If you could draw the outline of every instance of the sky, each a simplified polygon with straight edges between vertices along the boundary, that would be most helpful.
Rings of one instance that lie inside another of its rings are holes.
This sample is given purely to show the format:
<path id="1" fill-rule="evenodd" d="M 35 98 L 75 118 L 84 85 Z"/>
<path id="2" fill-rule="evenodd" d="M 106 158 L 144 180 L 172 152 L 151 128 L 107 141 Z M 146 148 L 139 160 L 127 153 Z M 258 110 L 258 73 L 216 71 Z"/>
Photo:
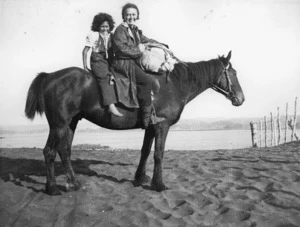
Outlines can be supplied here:
<path id="1" fill-rule="evenodd" d="M 213 59 L 221 55 L 226 55 L 232 50 L 231 62 L 236 70 L 238 78 L 244 92 L 245 98 L 244 104 L 239 107 L 235 107 L 220 94 L 210 89 L 201 94 L 187 105 L 181 117 L 182 119 L 199 118 L 235 118 L 246 117 L 253 118 L 269 116 L 270 112 L 276 112 L 279 106 L 281 114 L 285 114 L 285 106 L 288 101 L 292 115 L 295 97 L 300 97 L 300 0 L 200 0 L 131 0 L 139 6 L 140 14 L 139 27 L 146 36 L 167 44 L 177 57 L 184 61 L 194 62 Z M 27 91 L 32 81 L 39 72 L 51 72 L 72 66 L 82 67 L 82 50 L 85 44 L 85 38 L 89 31 L 94 15 L 100 12 L 110 13 L 118 26 L 122 21 L 121 14 L 121 7 L 129 1 L 121 0 L 54 0 L 0 0 L 0 109 L 0 125 L 31 124 L 38 124 L 47 122 L 45 117 L 38 117 L 32 122 L 25 117 L 24 112 Z"/>

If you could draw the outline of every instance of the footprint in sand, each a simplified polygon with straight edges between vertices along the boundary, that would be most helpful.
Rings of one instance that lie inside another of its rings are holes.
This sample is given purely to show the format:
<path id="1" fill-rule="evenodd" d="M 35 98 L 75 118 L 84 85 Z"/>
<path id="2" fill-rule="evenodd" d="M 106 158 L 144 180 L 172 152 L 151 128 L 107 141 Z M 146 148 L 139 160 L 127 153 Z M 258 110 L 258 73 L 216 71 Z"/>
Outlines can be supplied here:
<path id="1" fill-rule="evenodd" d="M 194 210 L 187 201 L 183 200 L 182 200 L 175 201 L 175 204 L 178 204 L 173 208 L 174 212 L 175 213 L 173 213 L 175 217 L 183 217 L 188 216 L 194 214 L 195 211 Z"/>

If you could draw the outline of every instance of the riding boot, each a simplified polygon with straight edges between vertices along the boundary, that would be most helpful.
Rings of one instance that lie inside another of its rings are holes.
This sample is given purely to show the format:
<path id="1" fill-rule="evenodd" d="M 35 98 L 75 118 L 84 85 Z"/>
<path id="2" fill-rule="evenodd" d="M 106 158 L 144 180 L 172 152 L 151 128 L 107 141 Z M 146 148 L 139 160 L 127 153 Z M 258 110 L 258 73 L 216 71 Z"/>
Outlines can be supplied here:
<path id="1" fill-rule="evenodd" d="M 150 123 L 155 124 L 156 124 L 165 120 L 165 118 L 161 117 L 157 117 L 155 113 L 155 112 L 152 111 L 152 105 L 148 105 L 150 106 L 146 106 L 142 107 L 142 129 L 147 129 Z"/>
<path id="2" fill-rule="evenodd" d="M 151 112 L 152 107 L 150 104 L 149 106 L 145 106 L 141 108 L 142 112 L 142 129 L 147 129 L 148 126 L 150 122 Z"/>

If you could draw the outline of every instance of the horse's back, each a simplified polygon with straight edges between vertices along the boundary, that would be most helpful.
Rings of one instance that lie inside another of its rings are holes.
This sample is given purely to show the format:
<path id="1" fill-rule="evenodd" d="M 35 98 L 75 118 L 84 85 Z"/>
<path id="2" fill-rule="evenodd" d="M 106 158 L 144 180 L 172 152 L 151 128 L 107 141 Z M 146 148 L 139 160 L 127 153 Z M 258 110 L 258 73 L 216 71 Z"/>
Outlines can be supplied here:
<path id="1" fill-rule="evenodd" d="M 92 96 L 96 104 L 98 95 L 97 87 L 95 81 L 90 73 L 80 68 L 76 67 L 70 67 L 50 73 L 48 75 L 43 88 L 44 92 L 44 96 L 46 111 L 45 111 L 50 124 L 63 124 L 79 113 L 80 113 L 84 100 L 88 100 L 85 96 L 89 93 L 97 94 L 97 95 Z M 90 102 L 92 101 L 90 98 Z"/>
<path id="2" fill-rule="evenodd" d="M 49 92 L 53 98 L 53 92 L 57 95 L 54 97 L 66 98 L 68 95 L 68 100 L 73 101 L 77 96 L 83 98 L 84 95 L 88 95 L 89 92 L 94 95 L 97 94 L 98 96 L 98 89 L 94 79 L 92 75 L 88 72 L 80 68 L 76 67 L 71 67 L 50 73 L 48 77 L 44 87 L 46 97 Z"/>
<path id="3" fill-rule="evenodd" d="M 61 83 L 65 85 L 68 84 L 68 86 L 73 87 L 71 86 L 75 84 L 73 83 L 80 83 L 83 85 L 82 86 L 87 84 L 85 83 L 92 83 L 92 75 L 88 72 L 80 68 L 76 67 L 71 67 L 63 69 L 47 74 L 49 75 L 46 82 L 45 86 L 51 86 L 52 83 L 60 84 Z"/>

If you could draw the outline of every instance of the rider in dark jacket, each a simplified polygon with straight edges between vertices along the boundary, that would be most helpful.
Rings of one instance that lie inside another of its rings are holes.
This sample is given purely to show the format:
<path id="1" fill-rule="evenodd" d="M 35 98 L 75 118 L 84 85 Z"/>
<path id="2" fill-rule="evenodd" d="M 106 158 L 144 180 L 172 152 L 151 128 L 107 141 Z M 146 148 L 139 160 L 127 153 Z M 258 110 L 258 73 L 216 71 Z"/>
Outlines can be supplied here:
<path id="1" fill-rule="evenodd" d="M 121 74 L 128 80 L 123 80 L 124 88 L 118 90 L 127 91 L 127 97 L 119 95 L 119 101 L 126 105 L 127 102 L 132 107 L 140 106 L 142 111 L 142 127 L 147 128 L 150 122 L 150 119 L 152 108 L 151 92 L 152 86 L 152 78 L 145 73 L 136 63 L 135 60 L 142 56 L 142 54 L 145 49 L 143 43 L 150 42 L 158 42 L 148 38 L 142 34 L 135 24 L 136 20 L 139 19 L 139 11 L 136 5 L 129 3 L 122 7 L 122 13 L 123 23 L 118 26 L 115 31 L 113 37 L 113 48 L 115 55 L 113 66 L 116 72 Z M 156 123 L 161 122 L 165 118 L 155 117 L 152 123 Z M 120 100 L 128 97 L 133 98 L 132 100 Z M 138 102 L 134 98 L 137 89 L 137 94 Z M 129 85 L 126 81 L 129 81 Z"/>

